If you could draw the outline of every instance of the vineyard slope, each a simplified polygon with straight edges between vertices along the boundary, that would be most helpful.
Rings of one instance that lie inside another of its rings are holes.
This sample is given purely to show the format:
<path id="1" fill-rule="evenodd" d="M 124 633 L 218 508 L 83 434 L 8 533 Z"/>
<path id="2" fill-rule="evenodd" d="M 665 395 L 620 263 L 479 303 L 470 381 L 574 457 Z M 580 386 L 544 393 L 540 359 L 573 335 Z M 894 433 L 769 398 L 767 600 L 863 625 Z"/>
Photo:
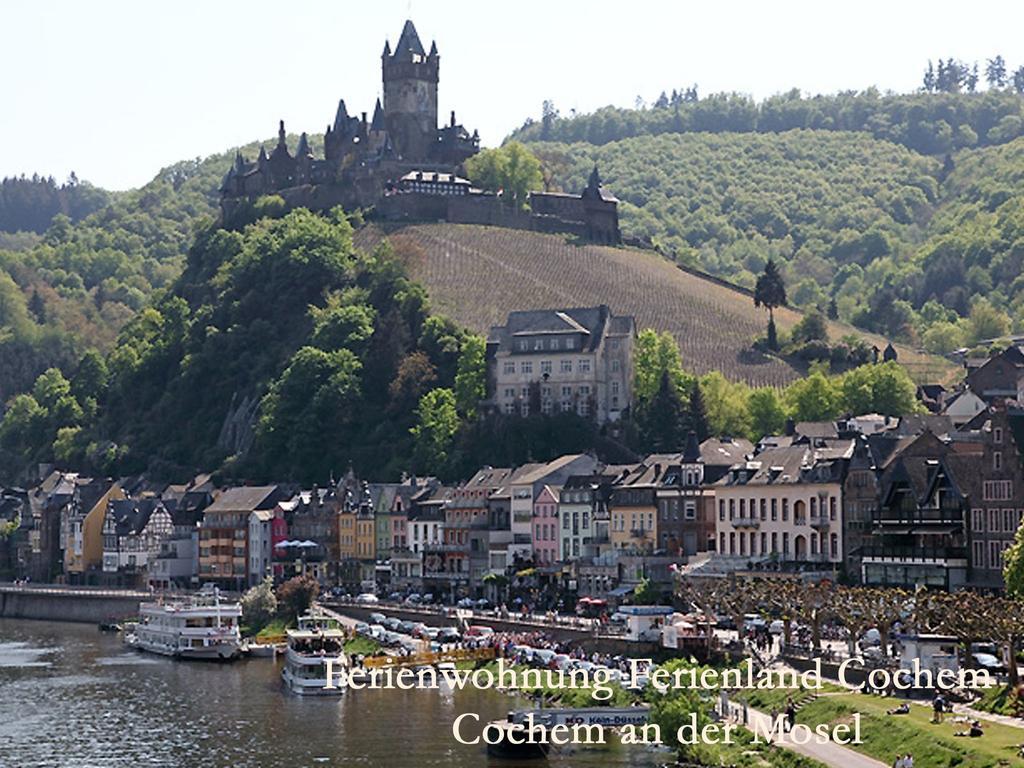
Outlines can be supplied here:
<path id="1" fill-rule="evenodd" d="M 634 249 L 572 244 L 563 237 L 492 227 L 440 223 L 391 227 L 368 226 L 358 236 L 365 247 L 387 237 L 412 274 L 428 288 L 434 309 L 482 335 L 514 310 L 608 304 L 615 313 L 635 315 L 638 327 L 670 332 L 679 342 L 685 366 L 699 374 L 718 369 L 729 378 L 755 385 L 783 386 L 804 374 L 804 369 L 751 349 L 751 340 L 764 333 L 767 313 L 754 307 L 749 294 L 714 279 L 682 270 L 656 253 Z M 917 382 L 947 380 L 954 369 L 945 361 L 898 345 L 899 358 Z M 829 332 L 834 339 L 853 332 L 883 349 L 887 340 L 833 321 Z M 800 312 L 785 309 L 775 312 L 779 328 L 789 328 L 801 318 Z"/>

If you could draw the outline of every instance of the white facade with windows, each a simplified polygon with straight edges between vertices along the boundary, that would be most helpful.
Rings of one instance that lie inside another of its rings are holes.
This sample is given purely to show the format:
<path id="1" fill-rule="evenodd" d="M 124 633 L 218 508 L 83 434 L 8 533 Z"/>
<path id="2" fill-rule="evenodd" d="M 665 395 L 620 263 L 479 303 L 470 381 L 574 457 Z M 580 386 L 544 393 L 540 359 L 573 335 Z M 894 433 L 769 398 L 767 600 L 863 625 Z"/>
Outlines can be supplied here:
<path id="1" fill-rule="evenodd" d="M 491 407 L 509 415 L 529 415 L 534 408 L 546 414 L 573 412 L 601 423 L 617 420 L 623 410 L 630 405 L 632 395 L 634 323 L 633 317 L 615 317 L 606 306 L 591 308 L 510 313 L 507 325 L 493 328 L 488 341 L 488 400 Z"/>

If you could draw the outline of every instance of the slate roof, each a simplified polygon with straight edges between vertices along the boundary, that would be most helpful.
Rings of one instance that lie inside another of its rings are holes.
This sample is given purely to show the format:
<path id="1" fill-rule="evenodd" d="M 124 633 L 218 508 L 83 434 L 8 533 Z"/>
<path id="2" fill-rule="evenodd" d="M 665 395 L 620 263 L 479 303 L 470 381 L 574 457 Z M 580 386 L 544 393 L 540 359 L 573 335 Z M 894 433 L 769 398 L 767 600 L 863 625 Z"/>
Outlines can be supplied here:
<path id="1" fill-rule="evenodd" d="M 249 512 L 276 503 L 276 496 L 278 492 L 278 486 L 245 486 L 226 489 L 206 510 L 207 513 L 232 512 Z"/>
<path id="2" fill-rule="evenodd" d="M 509 314 L 505 325 L 492 327 L 487 342 L 511 349 L 511 340 L 516 337 L 568 334 L 581 334 L 584 338 L 582 352 L 594 351 L 606 331 L 617 334 L 629 334 L 636 327 L 633 316 L 613 316 L 607 304 L 592 307 L 514 311 Z"/>
<path id="3" fill-rule="evenodd" d="M 786 485 L 821 482 L 841 481 L 844 453 L 837 448 L 821 451 L 802 444 L 788 447 L 767 449 L 758 454 L 752 459 L 733 467 L 717 484 L 727 486 L 746 485 Z M 847 451 L 852 455 L 853 441 L 846 441 Z"/>
<path id="4" fill-rule="evenodd" d="M 411 58 L 411 54 L 416 54 L 422 57 L 426 57 L 426 52 L 424 49 L 414 25 L 411 20 L 406 20 L 399 40 L 395 47 L 393 56 L 396 58 Z"/>

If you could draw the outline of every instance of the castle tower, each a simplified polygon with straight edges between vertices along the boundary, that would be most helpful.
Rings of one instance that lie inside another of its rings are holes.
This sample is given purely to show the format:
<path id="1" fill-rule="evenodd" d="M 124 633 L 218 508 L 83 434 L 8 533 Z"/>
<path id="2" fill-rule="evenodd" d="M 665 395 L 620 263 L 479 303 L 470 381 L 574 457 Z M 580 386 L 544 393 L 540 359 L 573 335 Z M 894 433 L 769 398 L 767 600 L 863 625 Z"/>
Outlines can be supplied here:
<path id="1" fill-rule="evenodd" d="M 415 161 L 427 160 L 437 139 L 438 119 L 438 81 L 439 57 L 436 46 L 432 44 L 429 55 L 424 49 L 411 20 L 407 20 L 393 52 L 386 41 L 382 57 L 382 65 L 384 98 L 383 105 L 385 123 L 396 152 L 405 159 Z"/>

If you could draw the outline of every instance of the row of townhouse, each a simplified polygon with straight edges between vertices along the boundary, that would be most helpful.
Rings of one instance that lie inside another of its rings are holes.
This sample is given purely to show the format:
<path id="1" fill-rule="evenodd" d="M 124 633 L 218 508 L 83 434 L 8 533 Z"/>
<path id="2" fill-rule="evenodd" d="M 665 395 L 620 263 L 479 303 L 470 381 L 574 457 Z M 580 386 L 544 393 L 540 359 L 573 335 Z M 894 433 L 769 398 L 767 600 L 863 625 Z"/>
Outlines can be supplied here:
<path id="1" fill-rule="evenodd" d="M 767 436 L 754 445 L 744 440 L 689 437 L 679 453 L 659 453 L 626 465 L 607 465 L 584 453 L 512 468 L 483 467 L 465 483 L 448 487 L 434 478 L 407 478 L 391 484 L 358 480 L 351 471 L 342 480 L 306 490 L 284 485 L 215 487 L 207 475 L 182 485 L 156 485 L 142 478 L 102 479 L 51 470 L 34 489 L 0 491 L 0 566 L 7 577 L 70 583 L 192 588 L 207 581 L 238 591 L 271 576 L 279 580 L 300 572 L 350 591 L 413 591 L 446 597 L 479 596 L 550 603 L 573 596 L 621 596 L 646 578 L 667 589 L 677 568 L 800 570 L 868 584 L 1000 590 L 1004 556 L 1024 517 L 1024 410 L 1013 400 L 993 397 L 971 418 L 955 421 L 946 414 L 893 418 L 869 414 L 834 422 L 789 424 L 784 435 Z"/>

